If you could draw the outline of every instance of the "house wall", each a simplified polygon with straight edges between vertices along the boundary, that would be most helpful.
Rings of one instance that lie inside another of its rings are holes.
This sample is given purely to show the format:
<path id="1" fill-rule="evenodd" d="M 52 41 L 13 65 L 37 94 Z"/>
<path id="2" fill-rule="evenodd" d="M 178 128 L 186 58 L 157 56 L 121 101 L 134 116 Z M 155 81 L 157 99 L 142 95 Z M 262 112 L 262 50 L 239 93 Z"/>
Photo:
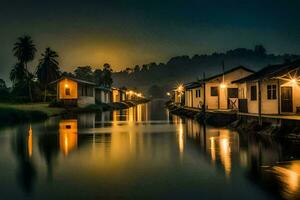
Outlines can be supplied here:
<path id="1" fill-rule="evenodd" d="M 71 99 L 77 99 L 78 97 L 78 86 L 77 82 L 74 81 L 69 79 L 64 79 L 58 82 L 58 95 L 57 95 L 59 100 L 66 99 L 66 100 Z M 66 88 L 69 88 L 70 90 L 70 95 L 66 95 Z"/>
<path id="2" fill-rule="evenodd" d="M 192 90 L 188 89 L 189 90 L 185 90 L 185 106 L 190 107 L 192 107 Z"/>
<path id="3" fill-rule="evenodd" d="M 96 99 L 96 101 L 103 103 L 110 103 L 111 99 L 110 101 L 110 93 L 109 91 L 97 89 L 95 92 L 96 94 L 95 93 Z"/>
<path id="4" fill-rule="evenodd" d="M 297 107 L 300 107 L 300 85 L 296 83 L 286 82 L 281 81 L 281 87 L 287 87 L 285 86 L 292 87 L 292 91 L 293 103 L 293 113 L 296 113 L 297 109 Z M 280 95 L 281 97 L 281 92 Z M 284 114 L 283 111 L 282 113 Z"/>
<path id="5" fill-rule="evenodd" d="M 197 108 L 201 108 L 202 104 L 203 106 L 204 89 L 201 87 L 196 87 L 198 88 L 188 89 L 185 91 L 185 106 L 190 107 Z M 199 90 L 200 90 L 200 97 L 196 97 L 196 91 Z"/>
<path id="6" fill-rule="evenodd" d="M 280 100 L 280 96 L 278 93 L 278 81 L 276 80 L 265 80 L 267 81 L 262 81 L 261 88 L 261 95 L 262 103 L 261 109 L 262 114 L 279 114 L 278 107 L 278 100 Z M 277 99 L 267 99 L 267 85 L 271 85 L 269 84 L 276 85 L 276 91 Z"/>
<path id="7" fill-rule="evenodd" d="M 264 114 L 279 114 L 278 105 L 278 101 L 280 101 L 280 92 L 278 95 L 278 81 L 276 80 L 263 80 L 261 84 L 261 105 L 262 103 L 261 109 L 261 113 Z M 248 111 L 249 113 L 258 114 L 259 110 L 258 112 L 259 104 L 258 106 L 259 100 L 258 92 L 259 94 L 258 82 L 250 82 L 252 83 L 247 83 L 247 95 L 248 107 Z M 277 98 L 275 99 L 268 99 L 267 96 L 267 86 L 269 85 L 276 85 L 276 92 Z M 257 87 L 257 100 L 251 100 L 251 86 L 253 86 L 256 85 Z"/>
<path id="8" fill-rule="evenodd" d="M 249 82 L 251 83 L 247 83 L 247 96 L 248 112 L 251 113 L 258 113 L 258 83 L 256 82 Z M 251 86 L 257 86 L 257 100 L 251 100 Z"/>
<path id="9" fill-rule="evenodd" d="M 95 96 L 90 97 L 88 96 L 80 96 L 78 99 L 77 104 L 78 102 L 78 107 L 86 107 L 88 105 L 95 104 Z"/>
<path id="10" fill-rule="evenodd" d="M 224 75 L 224 83 L 226 87 L 222 88 L 220 86 L 221 83 L 223 83 L 223 77 L 222 75 L 215 78 L 206 83 L 206 104 L 208 109 L 228 109 L 228 98 L 227 89 L 230 88 L 239 88 L 239 84 L 233 84 L 230 82 L 246 77 L 253 73 L 242 69 L 239 69 L 232 72 L 228 73 Z M 211 96 L 211 87 L 218 87 L 219 92 L 219 96 Z M 232 100 L 236 101 L 236 106 L 238 105 L 237 100 L 237 98 Z"/>
<path id="11" fill-rule="evenodd" d="M 114 89 L 112 92 L 113 98 L 113 102 L 120 102 L 120 94 L 119 90 Z"/>

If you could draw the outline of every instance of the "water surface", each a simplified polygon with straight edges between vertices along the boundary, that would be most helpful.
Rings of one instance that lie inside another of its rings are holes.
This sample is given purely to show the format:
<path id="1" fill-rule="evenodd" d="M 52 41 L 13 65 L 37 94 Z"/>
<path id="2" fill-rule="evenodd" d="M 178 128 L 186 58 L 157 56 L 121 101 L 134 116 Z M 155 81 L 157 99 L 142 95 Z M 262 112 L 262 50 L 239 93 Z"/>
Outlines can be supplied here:
<path id="1" fill-rule="evenodd" d="M 184 119 L 170 115 L 164 107 L 164 102 L 155 101 L 150 103 L 138 106 L 122 111 L 84 114 L 77 116 L 66 116 L 58 118 L 52 118 L 45 122 L 36 124 L 25 124 L 7 128 L 0 130 L 0 199 L 174 199 L 300 199 L 300 162 L 299 158 L 300 152 L 298 142 L 278 141 L 272 138 L 244 135 L 225 128 L 216 128 L 202 125 L 192 120 Z"/>

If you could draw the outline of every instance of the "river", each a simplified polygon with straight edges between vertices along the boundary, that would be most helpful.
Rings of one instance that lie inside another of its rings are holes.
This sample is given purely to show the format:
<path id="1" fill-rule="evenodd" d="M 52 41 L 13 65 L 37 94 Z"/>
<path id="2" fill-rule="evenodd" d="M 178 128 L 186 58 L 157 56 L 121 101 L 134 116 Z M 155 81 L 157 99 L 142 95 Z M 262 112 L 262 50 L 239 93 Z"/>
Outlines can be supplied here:
<path id="1" fill-rule="evenodd" d="M 171 115 L 164 107 L 164 101 L 154 101 L 147 104 L 139 105 L 123 111 L 84 114 L 52 118 L 42 123 L 25 124 L 0 129 L 0 199 L 150 199 L 255 199 L 300 199 L 300 159 L 300 142 L 280 141 L 268 137 L 250 136 L 246 134 L 241 134 L 225 128 L 218 128 L 202 125 L 192 120 Z"/>

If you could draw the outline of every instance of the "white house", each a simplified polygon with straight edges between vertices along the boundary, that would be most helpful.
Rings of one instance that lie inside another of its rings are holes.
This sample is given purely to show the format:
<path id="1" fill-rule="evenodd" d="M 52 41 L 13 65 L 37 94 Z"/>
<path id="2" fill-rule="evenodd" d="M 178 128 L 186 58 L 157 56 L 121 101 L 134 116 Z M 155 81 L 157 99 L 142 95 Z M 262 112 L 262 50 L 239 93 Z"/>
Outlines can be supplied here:
<path id="1" fill-rule="evenodd" d="M 107 103 L 105 104 L 111 103 L 112 99 L 112 92 L 110 88 L 102 86 L 100 86 L 95 88 L 95 94 L 96 102 L 99 103 Z"/>
<path id="2" fill-rule="evenodd" d="M 233 82 L 235 84 L 239 84 L 239 96 L 240 112 L 258 114 L 284 114 L 299 113 L 300 109 L 300 89 L 299 85 L 300 81 L 299 76 L 300 60 L 284 64 L 276 65 L 272 65 L 268 66 L 257 72 L 249 76 Z"/>
<path id="3" fill-rule="evenodd" d="M 205 103 L 206 109 L 213 110 L 217 110 L 238 109 L 238 105 L 239 83 L 232 83 L 232 82 L 248 76 L 254 73 L 253 71 L 242 66 L 239 66 L 220 74 L 213 76 L 201 81 L 188 84 L 186 84 L 185 91 L 185 106 L 190 107 L 199 108 L 203 107 L 204 101 Z"/>
<path id="4" fill-rule="evenodd" d="M 185 84 L 185 106 L 187 107 L 200 108 L 202 107 L 204 102 L 203 103 L 203 98 L 201 98 L 204 94 L 203 84 L 200 82 L 190 82 L 192 83 Z"/>

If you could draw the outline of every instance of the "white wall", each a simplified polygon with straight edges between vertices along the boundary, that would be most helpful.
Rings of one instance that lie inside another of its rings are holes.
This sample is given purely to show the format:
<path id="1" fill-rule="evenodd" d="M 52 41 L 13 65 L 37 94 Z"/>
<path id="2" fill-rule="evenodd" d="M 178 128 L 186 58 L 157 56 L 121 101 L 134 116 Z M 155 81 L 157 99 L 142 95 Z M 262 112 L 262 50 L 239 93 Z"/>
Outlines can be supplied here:
<path id="1" fill-rule="evenodd" d="M 206 98 L 207 102 L 206 102 L 208 109 L 228 109 L 228 98 L 227 89 L 230 88 L 239 88 L 239 84 L 233 84 L 230 82 L 246 77 L 253 73 L 243 69 L 239 69 L 232 72 L 225 74 L 224 79 L 225 88 L 221 88 L 220 85 L 223 81 L 223 77 L 222 75 L 215 78 L 206 83 Z M 217 96 L 211 96 L 211 87 L 218 87 L 219 89 L 219 97 Z M 235 104 L 238 105 L 238 103 Z"/>
<path id="2" fill-rule="evenodd" d="M 93 96 L 94 97 L 82 96 L 78 98 L 78 106 L 81 107 L 85 107 L 92 104 L 95 104 L 95 97 Z"/>
<path id="3" fill-rule="evenodd" d="M 190 107 L 197 108 L 201 108 L 201 106 L 203 103 L 204 91 L 203 87 L 196 87 L 198 88 L 188 89 L 185 91 L 185 106 Z M 196 97 L 196 91 L 199 90 L 200 90 L 200 97 Z"/>

